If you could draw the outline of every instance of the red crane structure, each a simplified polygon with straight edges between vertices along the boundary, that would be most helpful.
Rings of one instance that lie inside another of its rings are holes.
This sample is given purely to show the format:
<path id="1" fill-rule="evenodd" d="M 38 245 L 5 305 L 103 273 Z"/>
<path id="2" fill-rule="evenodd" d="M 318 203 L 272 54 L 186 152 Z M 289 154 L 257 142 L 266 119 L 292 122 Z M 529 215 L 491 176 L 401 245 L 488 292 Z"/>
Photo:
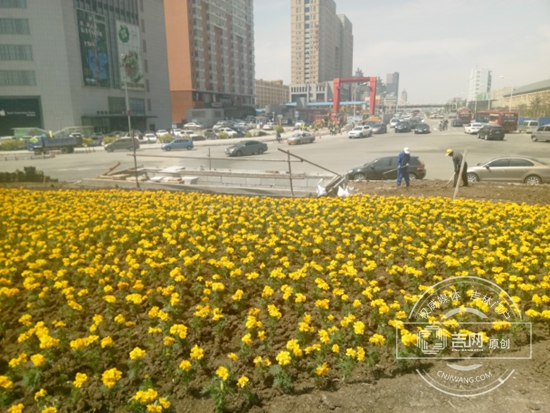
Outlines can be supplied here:
<path id="1" fill-rule="evenodd" d="M 374 115 L 376 99 L 376 93 L 377 77 L 358 77 L 354 78 L 334 78 L 333 101 L 333 117 L 336 117 L 340 112 L 340 90 L 341 84 L 346 83 L 369 83 L 370 90 L 369 111 L 370 115 Z"/>

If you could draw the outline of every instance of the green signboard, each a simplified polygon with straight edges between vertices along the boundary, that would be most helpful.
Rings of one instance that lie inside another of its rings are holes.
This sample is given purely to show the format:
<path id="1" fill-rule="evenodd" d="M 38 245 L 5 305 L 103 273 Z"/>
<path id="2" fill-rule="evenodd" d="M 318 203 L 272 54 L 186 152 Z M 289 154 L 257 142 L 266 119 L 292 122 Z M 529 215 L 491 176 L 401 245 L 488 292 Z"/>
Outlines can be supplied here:
<path id="1" fill-rule="evenodd" d="M 81 52 L 81 56 L 84 82 L 86 86 L 102 87 L 111 88 L 109 64 L 109 55 L 107 45 L 107 37 L 106 18 L 100 15 L 77 9 L 77 19 Z"/>

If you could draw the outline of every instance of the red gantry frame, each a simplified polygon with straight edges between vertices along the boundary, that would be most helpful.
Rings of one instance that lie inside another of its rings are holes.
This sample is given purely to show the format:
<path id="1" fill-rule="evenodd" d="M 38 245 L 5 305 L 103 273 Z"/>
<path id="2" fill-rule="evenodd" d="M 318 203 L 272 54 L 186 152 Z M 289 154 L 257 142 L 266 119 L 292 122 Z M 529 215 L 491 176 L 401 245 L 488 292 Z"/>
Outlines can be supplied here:
<path id="1" fill-rule="evenodd" d="M 377 77 L 360 77 L 356 78 L 334 78 L 333 103 L 333 117 L 337 117 L 340 112 L 340 88 L 341 84 L 346 83 L 364 83 L 368 82 L 370 89 L 369 111 L 370 115 L 374 115 L 375 112 L 376 94 Z"/>

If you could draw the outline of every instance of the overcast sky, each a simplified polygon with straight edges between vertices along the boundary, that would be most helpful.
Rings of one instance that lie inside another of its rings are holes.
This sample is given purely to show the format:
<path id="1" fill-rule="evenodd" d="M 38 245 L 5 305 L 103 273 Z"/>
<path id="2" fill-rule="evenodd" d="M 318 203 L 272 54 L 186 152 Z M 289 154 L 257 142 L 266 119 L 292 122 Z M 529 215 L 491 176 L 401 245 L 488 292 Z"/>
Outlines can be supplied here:
<path id="1" fill-rule="evenodd" d="M 338 13 L 347 15 L 353 24 L 354 44 L 353 67 L 362 69 L 366 76 L 381 76 L 385 83 L 386 73 L 400 72 L 400 92 L 406 89 L 410 103 L 439 103 L 459 95 L 466 98 L 470 71 L 477 66 L 493 71 L 493 89 L 511 85 L 510 81 L 498 77 L 502 75 L 510 78 L 516 87 L 550 78 L 550 0 L 394 0 L 384 1 L 362 0 L 336 0 Z M 256 78 L 267 80 L 283 79 L 286 84 L 290 83 L 290 0 L 255 0 L 255 38 Z"/>

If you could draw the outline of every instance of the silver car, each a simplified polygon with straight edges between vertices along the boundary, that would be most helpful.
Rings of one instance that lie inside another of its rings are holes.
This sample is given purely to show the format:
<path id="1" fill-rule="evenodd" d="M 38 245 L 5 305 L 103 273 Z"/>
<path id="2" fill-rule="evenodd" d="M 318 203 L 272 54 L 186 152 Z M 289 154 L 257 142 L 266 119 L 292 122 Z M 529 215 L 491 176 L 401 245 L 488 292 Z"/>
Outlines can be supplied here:
<path id="1" fill-rule="evenodd" d="M 542 141 L 550 141 L 550 125 L 545 125 L 538 127 L 536 131 L 532 132 L 531 137 L 531 138 L 533 142 Z"/>
<path id="2" fill-rule="evenodd" d="M 534 185 L 544 183 L 550 183 L 550 165 L 543 161 L 538 160 L 534 158 L 522 156 L 503 156 L 491 160 L 485 163 L 481 163 L 473 167 L 469 167 L 467 173 L 468 181 L 472 183 L 483 181 L 523 183 Z"/>

